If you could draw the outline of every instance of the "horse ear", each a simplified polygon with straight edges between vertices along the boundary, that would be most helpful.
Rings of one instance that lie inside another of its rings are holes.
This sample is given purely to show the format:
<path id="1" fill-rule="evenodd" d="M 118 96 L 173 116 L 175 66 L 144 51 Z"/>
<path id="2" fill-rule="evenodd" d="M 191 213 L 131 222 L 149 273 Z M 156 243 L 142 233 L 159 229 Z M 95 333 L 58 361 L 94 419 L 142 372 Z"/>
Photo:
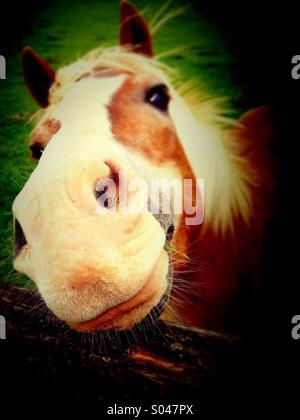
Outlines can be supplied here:
<path id="1" fill-rule="evenodd" d="M 130 4 L 127 0 L 121 0 L 120 7 L 121 14 L 120 25 L 120 34 L 119 32 L 120 44 L 122 46 L 129 46 L 133 52 L 145 55 L 151 57 L 153 56 L 152 41 L 148 26 L 143 18 L 134 6 Z"/>
<path id="2" fill-rule="evenodd" d="M 43 107 L 47 107 L 49 103 L 48 98 L 50 88 L 55 79 L 55 72 L 47 62 L 43 59 L 30 47 L 25 47 L 22 52 L 22 61 L 23 73 L 26 84 L 30 92 L 35 100 Z"/>

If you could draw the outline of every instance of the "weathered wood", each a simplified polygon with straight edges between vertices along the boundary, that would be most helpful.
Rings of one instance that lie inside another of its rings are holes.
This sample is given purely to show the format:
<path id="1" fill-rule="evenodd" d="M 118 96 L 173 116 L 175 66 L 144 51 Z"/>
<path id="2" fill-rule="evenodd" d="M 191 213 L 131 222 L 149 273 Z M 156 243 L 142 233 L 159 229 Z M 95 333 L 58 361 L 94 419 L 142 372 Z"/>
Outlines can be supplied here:
<path id="1" fill-rule="evenodd" d="M 138 330 L 131 334 L 117 334 L 100 333 L 83 335 L 71 330 L 49 313 L 35 292 L 14 287 L 0 287 L 0 314 L 6 318 L 7 339 L 0 341 L 1 361 L 3 365 L 1 369 L 1 382 L 5 384 L 5 392 L 10 396 L 14 396 L 17 388 L 22 396 L 74 399 L 94 399 L 99 400 L 115 398 L 152 398 L 175 397 L 201 399 L 216 393 L 230 393 L 235 382 L 234 378 L 238 372 L 242 346 L 238 339 L 215 333 L 172 325 L 159 321 L 155 330 L 137 338 Z"/>

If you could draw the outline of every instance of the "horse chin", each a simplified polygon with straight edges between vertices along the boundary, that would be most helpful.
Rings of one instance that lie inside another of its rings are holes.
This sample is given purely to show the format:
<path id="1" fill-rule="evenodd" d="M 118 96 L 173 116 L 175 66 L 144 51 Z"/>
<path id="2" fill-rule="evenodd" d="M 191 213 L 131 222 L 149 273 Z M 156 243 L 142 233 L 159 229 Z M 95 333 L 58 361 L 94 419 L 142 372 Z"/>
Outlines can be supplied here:
<path id="1" fill-rule="evenodd" d="M 147 318 L 155 319 L 159 317 L 168 299 L 170 289 L 168 263 L 168 257 L 165 251 L 161 256 L 153 272 L 142 289 L 129 299 L 105 311 L 94 318 L 86 321 L 75 323 L 69 323 L 69 327 L 81 332 L 89 332 L 97 330 L 105 330 L 109 329 L 122 330 L 129 330 Z"/>

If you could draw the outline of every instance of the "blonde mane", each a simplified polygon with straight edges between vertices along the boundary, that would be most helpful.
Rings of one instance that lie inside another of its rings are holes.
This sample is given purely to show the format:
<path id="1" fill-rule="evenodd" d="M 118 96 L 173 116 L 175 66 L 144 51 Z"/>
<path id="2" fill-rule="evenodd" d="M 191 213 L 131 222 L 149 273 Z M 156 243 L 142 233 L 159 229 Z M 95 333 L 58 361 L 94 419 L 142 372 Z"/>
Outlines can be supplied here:
<path id="1" fill-rule="evenodd" d="M 37 116 L 38 119 L 51 117 L 52 112 L 60 100 L 65 94 L 79 79 L 110 70 L 114 70 L 134 74 L 150 73 L 169 85 L 177 86 L 174 91 L 185 105 L 186 113 L 185 117 L 191 122 L 182 121 L 188 129 L 183 136 L 179 136 L 196 177 L 205 179 L 205 223 L 222 232 L 232 228 L 235 217 L 241 216 L 247 224 L 251 213 L 251 191 L 250 186 L 255 185 L 255 174 L 243 153 L 245 146 L 240 138 L 238 141 L 231 135 L 230 130 L 237 122 L 224 117 L 224 101 L 219 98 L 211 99 L 197 83 L 180 83 L 178 73 L 157 59 L 127 51 L 123 48 L 115 47 L 113 48 L 98 48 L 91 51 L 78 60 L 59 69 L 57 73 L 55 82 L 51 88 L 49 98 L 50 105 L 44 110 L 40 111 Z M 193 124 L 194 130 L 189 126 Z"/>

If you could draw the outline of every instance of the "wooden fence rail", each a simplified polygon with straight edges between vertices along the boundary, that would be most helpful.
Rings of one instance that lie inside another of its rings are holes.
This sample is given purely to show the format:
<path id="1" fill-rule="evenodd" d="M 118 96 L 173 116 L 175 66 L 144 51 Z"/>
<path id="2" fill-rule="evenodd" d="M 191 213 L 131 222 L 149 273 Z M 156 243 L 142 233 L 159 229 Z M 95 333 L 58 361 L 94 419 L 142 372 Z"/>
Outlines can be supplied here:
<path id="1" fill-rule="evenodd" d="M 83 335 L 69 329 L 48 312 L 35 292 L 10 286 L 1 286 L 0 291 L 0 314 L 6 318 L 6 340 L 0 340 L 2 395 L 14 398 L 32 398 L 46 399 L 57 398 L 74 400 L 80 399 L 108 400 L 115 398 L 132 400 L 137 398 L 150 399 L 179 398 L 204 399 L 218 395 L 226 396 L 238 389 L 241 376 L 243 345 L 239 339 L 202 330 L 186 328 L 159 321 L 155 331 L 137 339 L 134 335 L 123 334 L 110 336 L 102 333 Z"/>

